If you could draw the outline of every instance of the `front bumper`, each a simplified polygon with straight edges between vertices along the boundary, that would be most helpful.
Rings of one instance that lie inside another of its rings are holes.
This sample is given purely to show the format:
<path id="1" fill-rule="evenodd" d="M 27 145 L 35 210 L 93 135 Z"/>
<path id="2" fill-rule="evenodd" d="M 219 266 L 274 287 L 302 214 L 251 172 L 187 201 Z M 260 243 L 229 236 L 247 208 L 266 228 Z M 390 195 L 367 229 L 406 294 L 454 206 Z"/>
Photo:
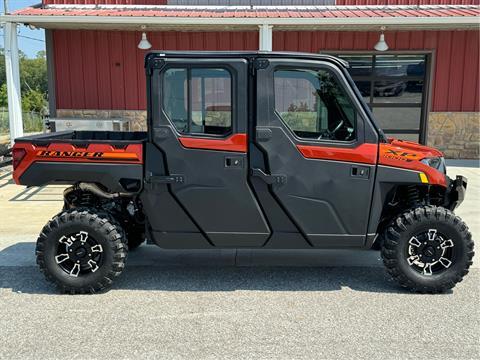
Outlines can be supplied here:
<path id="1" fill-rule="evenodd" d="M 457 175 L 455 181 L 447 177 L 447 181 L 448 185 L 447 190 L 445 194 L 445 202 L 444 206 L 452 211 L 458 207 L 462 203 L 464 199 L 467 186 L 467 178 L 461 175 Z"/>

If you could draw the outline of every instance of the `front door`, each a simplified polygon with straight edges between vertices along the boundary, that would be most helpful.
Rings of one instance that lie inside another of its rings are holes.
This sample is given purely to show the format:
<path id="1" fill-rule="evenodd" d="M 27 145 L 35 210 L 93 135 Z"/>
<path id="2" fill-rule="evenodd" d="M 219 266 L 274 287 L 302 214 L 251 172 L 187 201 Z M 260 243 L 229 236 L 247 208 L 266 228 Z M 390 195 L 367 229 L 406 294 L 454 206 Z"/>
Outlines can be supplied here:
<path id="1" fill-rule="evenodd" d="M 151 182 L 159 184 L 155 191 L 162 192 L 162 183 L 168 187 L 168 195 L 175 199 L 170 212 L 162 215 L 167 218 L 172 215 L 171 223 L 176 221 L 173 210 L 179 207 L 187 215 L 190 226 L 186 232 L 199 232 L 211 245 L 225 247 L 248 247 L 263 246 L 270 234 L 270 229 L 253 193 L 248 184 L 247 133 L 247 97 L 248 63 L 245 59 L 206 59 L 202 61 L 177 58 L 169 58 L 161 61 L 162 66 L 150 77 L 153 136 L 152 142 L 163 155 L 164 166 L 147 166 L 152 171 Z M 160 228 L 155 231 L 160 234 L 172 233 Z M 186 238 L 187 234 L 182 234 L 182 238 Z"/>
<path id="2" fill-rule="evenodd" d="M 257 61 L 257 116 L 255 145 L 265 155 L 265 169 L 252 169 L 254 176 L 264 173 L 272 178 L 270 189 L 279 204 L 311 246 L 326 247 L 361 246 L 365 243 L 376 168 L 378 145 L 377 136 L 355 95 L 348 85 L 346 74 L 326 62 L 273 59 Z"/>

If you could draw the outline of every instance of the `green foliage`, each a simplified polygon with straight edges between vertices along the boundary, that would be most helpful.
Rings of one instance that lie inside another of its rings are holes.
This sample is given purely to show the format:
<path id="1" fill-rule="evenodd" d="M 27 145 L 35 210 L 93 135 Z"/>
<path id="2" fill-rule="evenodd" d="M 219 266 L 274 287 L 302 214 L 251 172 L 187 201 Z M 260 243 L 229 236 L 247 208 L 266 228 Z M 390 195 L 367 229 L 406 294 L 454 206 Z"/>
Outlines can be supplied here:
<path id="1" fill-rule="evenodd" d="M 46 106 L 46 102 L 44 96 L 44 94 L 37 90 L 30 90 L 22 95 L 22 112 L 32 112 L 43 113 Z"/>
<path id="2" fill-rule="evenodd" d="M 47 91 L 48 87 L 47 82 L 47 76 L 46 55 L 45 51 L 40 51 L 35 58 L 31 59 L 21 52 L 19 53 L 21 90 L 22 96 L 22 110 L 25 112 L 40 112 L 47 107 Z M 0 107 L 7 107 L 6 84 L 5 61 L 3 54 L 3 49 L 0 49 Z"/>
<path id="3" fill-rule="evenodd" d="M 2 83 L 0 86 L 0 108 L 5 108 L 8 106 L 8 102 L 7 89 L 6 83 Z"/>

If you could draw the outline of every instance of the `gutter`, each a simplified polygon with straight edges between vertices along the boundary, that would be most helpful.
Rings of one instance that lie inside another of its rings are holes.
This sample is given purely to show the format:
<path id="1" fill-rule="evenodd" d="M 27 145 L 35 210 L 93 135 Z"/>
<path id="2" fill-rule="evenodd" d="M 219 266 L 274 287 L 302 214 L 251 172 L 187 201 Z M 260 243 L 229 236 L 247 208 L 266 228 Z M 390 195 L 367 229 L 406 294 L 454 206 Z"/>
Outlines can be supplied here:
<path id="1" fill-rule="evenodd" d="M 358 17 L 354 18 L 303 18 L 299 17 L 291 18 L 274 18 L 270 17 L 266 18 L 254 17 L 249 18 L 193 17 L 163 17 L 143 16 L 139 17 L 123 16 L 70 16 L 66 15 L 58 16 L 30 15 L 7 15 L 5 16 L 0 16 L 0 22 L 9 22 L 44 25 L 53 24 L 69 24 L 128 25 L 211 25 L 243 26 L 248 25 L 255 26 L 262 25 L 285 26 L 326 26 L 330 25 L 345 26 L 363 25 L 378 26 L 439 26 L 458 25 L 474 27 L 480 29 L 480 17 L 473 16 L 431 17 L 366 17 L 362 18 Z"/>

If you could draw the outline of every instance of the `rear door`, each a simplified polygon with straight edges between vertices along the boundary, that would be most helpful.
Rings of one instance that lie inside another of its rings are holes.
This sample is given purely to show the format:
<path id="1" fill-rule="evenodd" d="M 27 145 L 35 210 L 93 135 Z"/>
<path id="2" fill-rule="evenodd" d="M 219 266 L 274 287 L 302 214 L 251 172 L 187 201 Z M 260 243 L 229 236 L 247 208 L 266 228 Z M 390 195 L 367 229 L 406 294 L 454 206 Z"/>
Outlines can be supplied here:
<path id="1" fill-rule="evenodd" d="M 270 235 L 270 230 L 255 197 L 248 184 L 247 137 L 247 100 L 248 62 L 243 59 L 194 59 L 180 59 L 168 58 L 161 61 L 160 69 L 155 71 L 151 79 L 152 103 L 153 143 L 163 154 L 165 161 L 165 173 L 161 176 L 152 175 L 153 181 L 168 183 L 169 192 L 203 235 L 212 245 L 225 247 L 262 246 Z"/>
<path id="2" fill-rule="evenodd" d="M 252 169 L 254 176 L 261 176 L 262 171 L 271 178 L 271 191 L 285 212 L 312 246 L 321 247 L 361 246 L 365 243 L 376 168 L 378 142 L 376 134 L 354 93 L 350 88 L 345 74 L 330 62 L 277 59 L 257 59 L 257 120 L 255 144 L 263 153 L 265 158 L 265 169 Z"/>

